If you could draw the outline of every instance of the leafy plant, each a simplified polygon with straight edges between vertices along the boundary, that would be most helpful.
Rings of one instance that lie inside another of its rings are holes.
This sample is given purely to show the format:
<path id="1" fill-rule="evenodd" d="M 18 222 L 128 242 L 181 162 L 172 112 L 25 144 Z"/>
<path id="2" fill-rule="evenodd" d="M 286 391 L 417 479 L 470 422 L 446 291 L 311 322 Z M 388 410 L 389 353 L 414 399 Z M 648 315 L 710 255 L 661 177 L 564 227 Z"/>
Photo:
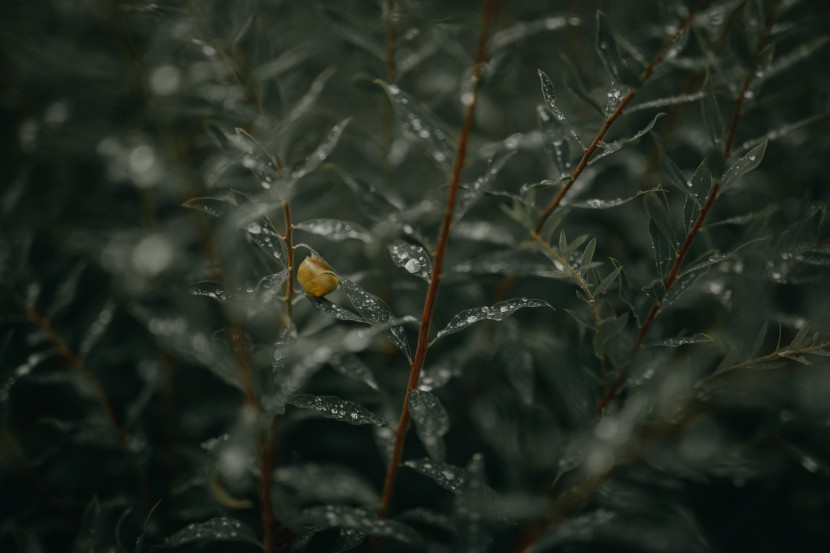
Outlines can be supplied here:
<path id="1" fill-rule="evenodd" d="M 827 9 L 805 0 L 652 1 L 631 9 L 621 3 L 570 4 L 564 12 L 532 2 L 431 3 L 389 0 L 347 6 L 340 2 L 53 2 L 36 7 L 14 1 L 3 6 L 2 58 L 5 184 L 2 189 L 2 330 L 0 346 L 0 469 L 4 494 L 0 549 L 26 551 L 180 551 L 588 551 L 819 550 L 827 544 L 828 466 L 828 243 L 824 153 L 830 79 L 825 70 Z"/>

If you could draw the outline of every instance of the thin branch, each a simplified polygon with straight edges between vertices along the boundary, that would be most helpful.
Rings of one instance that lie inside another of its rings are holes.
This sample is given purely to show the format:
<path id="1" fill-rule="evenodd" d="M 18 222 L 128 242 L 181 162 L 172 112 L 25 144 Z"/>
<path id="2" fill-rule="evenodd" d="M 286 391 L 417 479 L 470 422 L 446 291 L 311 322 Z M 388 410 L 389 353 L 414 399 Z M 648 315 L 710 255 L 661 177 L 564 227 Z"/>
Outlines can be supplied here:
<path id="1" fill-rule="evenodd" d="M 476 106 L 478 85 L 484 63 L 491 26 L 496 6 L 496 0 L 485 0 L 480 36 L 473 71 L 474 82 L 472 100 L 467 108 L 459 141 L 452 174 L 441 228 L 433 261 L 433 269 L 421 319 L 416 352 L 410 370 L 410 374 L 398 424 L 394 447 L 385 478 L 380 515 L 385 518 L 389 513 L 397 471 L 400 463 L 404 442 L 410 419 L 408 400 L 409 394 L 417 388 L 429 344 L 429 332 L 441 277 L 444 258 L 449 238 L 461 175 L 464 164 Z M 379 549 L 379 542 L 375 541 L 375 550 Z"/>
<path id="2" fill-rule="evenodd" d="M 577 179 L 585 169 L 594 153 L 614 122 L 622 115 L 625 108 L 634 98 L 639 90 L 635 88 L 631 88 L 627 94 L 622 98 L 619 105 L 606 119 L 592 142 L 585 150 L 581 159 L 569 178 L 562 186 L 554 198 L 542 214 L 534 230 L 537 234 L 541 231 L 545 223 L 561 203 L 564 197 Z M 644 69 L 641 75 L 641 81 L 645 82 L 653 73 L 656 68 L 666 55 L 673 44 L 682 34 L 692 21 L 697 11 L 693 9 L 680 23 L 675 31 L 664 43 L 656 55 Z"/>
<path id="3" fill-rule="evenodd" d="M 731 365 L 718 369 L 695 383 L 694 388 L 699 388 L 713 380 L 725 374 L 742 369 L 748 369 L 755 365 L 763 364 L 780 360 L 791 360 L 790 358 L 796 355 L 830 350 L 830 341 L 827 341 L 800 348 L 788 349 L 779 350 L 763 356 L 753 358 Z"/>
<path id="4" fill-rule="evenodd" d="M 284 240 L 286 247 L 286 260 L 289 276 L 286 283 L 284 299 L 285 307 L 285 324 L 290 323 L 292 316 L 292 309 L 291 302 L 294 290 L 293 286 L 294 278 L 294 251 L 292 235 L 292 226 L 290 206 L 288 200 L 284 198 L 283 203 L 283 208 L 285 228 Z"/>

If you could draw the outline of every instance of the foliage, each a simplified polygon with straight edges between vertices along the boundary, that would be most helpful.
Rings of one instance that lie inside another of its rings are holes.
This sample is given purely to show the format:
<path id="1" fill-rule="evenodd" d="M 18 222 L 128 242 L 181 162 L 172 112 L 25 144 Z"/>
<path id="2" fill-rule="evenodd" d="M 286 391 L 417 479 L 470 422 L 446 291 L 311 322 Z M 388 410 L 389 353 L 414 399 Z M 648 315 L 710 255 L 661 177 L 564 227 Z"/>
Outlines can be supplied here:
<path id="1" fill-rule="evenodd" d="M 0 101 L 4 138 L 0 200 L 0 474 L 3 496 L 0 551 L 180 551 L 670 551 L 817 551 L 828 543 L 830 376 L 826 159 L 830 77 L 825 68 L 830 10 L 809 0 L 647 1 L 630 10 L 628 3 L 418 2 L 91 0 L 9 1 L 0 6 Z M 330 294 L 311 298 L 297 280 L 297 266 L 310 255 L 317 255 Z"/>

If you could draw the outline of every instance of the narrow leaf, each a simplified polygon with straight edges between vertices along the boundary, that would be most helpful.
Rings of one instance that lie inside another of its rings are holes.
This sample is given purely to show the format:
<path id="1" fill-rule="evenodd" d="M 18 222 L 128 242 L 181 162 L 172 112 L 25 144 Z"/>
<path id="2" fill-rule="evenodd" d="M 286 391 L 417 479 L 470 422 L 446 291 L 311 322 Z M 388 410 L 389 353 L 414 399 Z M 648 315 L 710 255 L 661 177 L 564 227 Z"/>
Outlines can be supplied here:
<path id="1" fill-rule="evenodd" d="M 604 293 L 619 276 L 624 267 L 618 266 L 605 277 L 597 286 L 594 291 L 594 295 L 598 296 Z"/>
<path id="2" fill-rule="evenodd" d="M 750 150 L 744 155 L 737 159 L 733 165 L 729 167 L 725 174 L 723 179 L 722 190 L 726 190 L 731 186 L 742 176 L 759 166 L 763 158 L 767 145 L 767 141 L 765 141 Z"/>
<path id="3" fill-rule="evenodd" d="M 332 302 L 324 297 L 315 297 L 305 294 L 305 296 L 312 305 L 317 309 L 332 316 L 333 317 L 340 320 L 347 320 L 359 322 L 366 322 L 361 316 Z"/>
<path id="4" fill-rule="evenodd" d="M 388 246 L 389 253 L 396 266 L 403 268 L 408 272 L 430 283 L 432 272 L 432 264 L 429 255 L 423 247 L 400 240 L 397 240 Z"/>
<path id="5" fill-rule="evenodd" d="M 367 243 L 371 242 L 372 237 L 368 230 L 356 223 L 338 219 L 314 219 L 298 223 L 293 225 L 294 230 L 300 230 L 324 237 L 334 241 L 340 241 L 350 239 L 356 239 Z"/>
<path id="6" fill-rule="evenodd" d="M 334 396 L 317 396 L 306 394 L 299 394 L 291 397 L 286 402 L 297 407 L 312 410 L 321 414 L 325 417 L 354 425 L 371 424 L 382 426 L 385 422 L 360 404 Z"/>
<path id="7" fill-rule="evenodd" d="M 702 99 L 707 94 L 703 91 L 699 91 L 693 93 L 661 98 L 637 104 L 631 107 L 626 108 L 625 113 L 630 115 L 632 113 L 639 111 L 683 104 Z"/>
<path id="8" fill-rule="evenodd" d="M 375 220 L 382 220 L 398 212 L 398 208 L 372 184 L 360 178 L 353 177 L 337 166 L 332 166 L 350 189 L 354 195 L 360 209 L 369 217 Z"/>
<path id="9" fill-rule="evenodd" d="M 302 511 L 291 520 L 290 527 L 295 528 L 310 527 L 318 530 L 334 527 L 352 529 L 367 535 L 391 538 L 409 544 L 417 544 L 421 542 L 420 536 L 411 528 L 401 522 L 379 518 L 377 514 L 366 509 L 339 505 L 323 505 L 309 508 Z"/>
<path id="10" fill-rule="evenodd" d="M 562 53 L 561 58 L 569 69 L 570 79 L 566 75 L 565 83 L 568 89 L 587 104 L 593 108 L 600 115 L 604 116 L 603 108 L 599 104 L 590 94 L 585 86 L 578 70 L 570 59 Z"/>
<path id="11" fill-rule="evenodd" d="M 618 140 L 608 143 L 603 143 L 600 145 L 601 151 L 590 159 L 589 164 L 590 165 L 601 159 L 618 151 L 627 145 L 635 143 L 638 141 L 650 131 L 661 117 L 665 115 L 664 113 L 658 113 L 646 126 L 630 138 Z"/>
<path id="12" fill-rule="evenodd" d="M 603 64 L 608 72 L 616 81 L 630 85 L 635 86 L 639 85 L 639 79 L 625 64 L 620 55 L 616 39 L 613 32 L 611 23 L 608 17 L 602 11 L 598 11 L 596 16 L 597 22 L 596 47 Z"/>
<path id="13" fill-rule="evenodd" d="M 605 199 L 600 199 L 596 198 L 577 201 L 572 203 L 566 204 L 568 207 L 586 209 L 607 209 L 617 207 L 628 203 L 636 199 L 645 194 L 649 194 L 662 191 L 658 188 L 652 188 L 654 189 L 642 190 L 631 196 L 623 198 Z"/>
<path id="14" fill-rule="evenodd" d="M 330 361 L 332 368 L 341 374 L 364 383 L 376 391 L 380 390 L 378 383 L 368 366 L 356 356 L 351 354 L 337 354 Z"/>
<path id="15" fill-rule="evenodd" d="M 438 333 L 432 343 L 445 336 L 459 331 L 477 322 L 484 320 L 489 320 L 500 321 L 510 316 L 519 309 L 533 307 L 548 307 L 554 309 L 549 303 L 542 300 L 522 298 L 520 299 L 513 299 L 498 303 L 492 306 L 487 306 L 470 309 L 461 312 L 451 319 L 447 326 Z"/>
<path id="16" fill-rule="evenodd" d="M 703 160 L 699 165 L 692 177 L 686 182 L 686 186 L 698 208 L 702 208 L 708 198 L 712 185 L 712 175 L 707 165 L 707 160 Z"/>
<path id="17" fill-rule="evenodd" d="M 260 545 L 255 533 L 245 524 L 235 519 L 227 517 L 217 517 L 204 522 L 191 524 L 164 540 L 162 547 L 176 547 L 197 541 L 225 541 L 249 543 L 255 545 Z"/>
<path id="18" fill-rule="evenodd" d="M 327 158 L 337 145 L 344 130 L 352 118 L 346 118 L 331 129 L 318 147 L 302 162 L 295 167 L 291 174 L 294 179 L 299 179 L 311 172 L 321 165 Z"/>
<path id="19" fill-rule="evenodd" d="M 437 397 L 429 392 L 418 390 L 413 390 L 408 397 L 409 406 L 417 435 L 429 456 L 436 461 L 445 461 L 445 445 L 442 437 L 448 432 L 450 427 L 449 416 Z"/>
<path id="20" fill-rule="evenodd" d="M 652 346 L 674 348 L 687 345 L 712 342 L 714 340 L 709 336 L 703 333 L 699 333 L 690 336 L 673 338 L 664 340 L 650 344 Z"/>
<path id="21" fill-rule="evenodd" d="M 411 468 L 435 481 L 441 487 L 456 494 L 460 494 L 467 475 L 464 469 L 429 459 L 421 459 L 417 460 L 411 460 L 404 462 L 404 466 Z"/>
<path id="22" fill-rule="evenodd" d="M 275 160 L 265 147 L 243 129 L 237 128 L 236 133 L 241 145 L 242 149 L 246 152 L 242 160 L 243 166 L 250 170 L 264 189 L 270 189 L 276 181 L 278 173 L 278 167 Z"/>
<path id="23" fill-rule="evenodd" d="M 518 139 L 514 136 L 507 139 L 501 144 L 490 160 L 484 174 L 471 184 L 461 188 L 456 204 L 454 214 L 454 221 L 459 221 L 490 187 L 498 174 L 504 166 L 513 156 L 517 151 L 519 143 Z"/>
<path id="24" fill-rule="evenodd" d="M 281 235 L 265 217 L 260 219 L 247 225 L 245 229 L 248 239 L 254 243 L 272 260 L 277 262 L 280 266 L 285 267 L 284 243 Z"/>
<path id="25" fill-rule="evenodd" d="M 399 86 L 378 80 L 377 82 L 386 92 L 390 100 L 399 123 L 406 132 L 415 138 L 424 150 L 436 163 L 442 170 L 448 173 L 452 168 L 454 156 L 454 151 L 450 140 L 437 124 L 435 117 L 423 107 L 419 105 L 408 95 L 400 90 Z"/>
<path id="26" fill-rule="evenodd" d="M 386 304 L 381 299 L 365 290 L 348 279 L 341 277 L 340 282 L 342 288 L 360 315 L 372 325 L 380 325 L 394 319 L 392 312 Z M 387 337 L 403 352 L 407 359 L 411 359 L 406 333 L 402 325 L 394 325 L 385 330 Z"/>

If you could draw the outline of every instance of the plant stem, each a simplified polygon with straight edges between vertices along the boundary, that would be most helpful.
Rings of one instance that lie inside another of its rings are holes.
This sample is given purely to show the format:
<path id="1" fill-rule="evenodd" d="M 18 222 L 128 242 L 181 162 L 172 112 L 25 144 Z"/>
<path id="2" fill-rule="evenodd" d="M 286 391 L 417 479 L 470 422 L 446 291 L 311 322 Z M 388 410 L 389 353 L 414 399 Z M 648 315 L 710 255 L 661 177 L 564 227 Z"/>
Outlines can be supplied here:
<path id="1" fill-rule="evenodd" d="M 417 388 L 422 368 L 425 360 L 429 342 L 429 332 L 441 277 L 443 262 L 449 238 L 462 169 L 464 165 L 469 137 L 471 133 L 474 113 L 477 101 L 477 91 L 486 53 L 488 38 L 496 6 L 496 0 L 485 0 L 480 36 L 473 71 L 474 82 L 472 100 L 467 107 L 457 150 L 441 227 L 433 262 L 433 269 L 421 319 L 416 352 L 410 370 L 409 378 L 396 433 L 396 437 L 392 455 L 385 478 L 380 515 L 383 519 L 388 516 L 397 472 L 410 419 L 408 400 L 409 394 Z M 375 541 L 375 549 L 379 550 L 379 541 Z"/>
<path id="2" fill-rule="evenodd" d="M 288 200 L 284 198 L 283 207 L 285 230 L 284 239 L 286 247 L 286 262 L 289 275 L 287 280 L 284 298 L 285 306 L 285 313 L 284 320 L 286 325 L 291 322 L 292 314 L 292 309 L 291 302 L 294 289 L 293 285 L 294 277 L 294 252 L 292 234 L 292 226 L 290 206 Z"/>

